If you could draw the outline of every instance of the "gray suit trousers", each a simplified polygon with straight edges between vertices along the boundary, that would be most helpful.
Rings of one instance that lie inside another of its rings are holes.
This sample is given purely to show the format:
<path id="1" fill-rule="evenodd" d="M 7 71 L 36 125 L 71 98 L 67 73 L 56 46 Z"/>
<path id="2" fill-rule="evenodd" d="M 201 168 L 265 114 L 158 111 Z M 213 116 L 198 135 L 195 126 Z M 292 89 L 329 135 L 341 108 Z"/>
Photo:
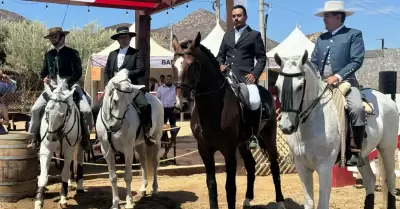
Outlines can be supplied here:
<path id="1" fill-rule="evenodd" d="M 38 133 L 40 127 L 41 119 L 40 114 L 47 104 L 47 102 L 44 97 L 42 93 L 31 108 L 31 119 L 28 132 L 34 134 Z M 87 131 L 91 130 L 94 126 L 94 122 L 89 102 L 89 98 L 85 97 L 82 90 L 79 86 L 75 86 L 76 90 L 75 90 L 79 95 L 80 100 L 79 101 L 79 106 L 81 113 L 83 113 L 85 127 L 88 127 Z"/>
<path id="2" fill-rule="evenodd" d="M 366 124 L 365 121 L 365 112 L 361 96 L 361 92 L 358 88 L 358 81 L 352 79 L 348 81 L 352 86 L 346 96 L 346 100 L 349 111 L 349 119 L 353 127 L 354 126 L 363 126 Z"/>

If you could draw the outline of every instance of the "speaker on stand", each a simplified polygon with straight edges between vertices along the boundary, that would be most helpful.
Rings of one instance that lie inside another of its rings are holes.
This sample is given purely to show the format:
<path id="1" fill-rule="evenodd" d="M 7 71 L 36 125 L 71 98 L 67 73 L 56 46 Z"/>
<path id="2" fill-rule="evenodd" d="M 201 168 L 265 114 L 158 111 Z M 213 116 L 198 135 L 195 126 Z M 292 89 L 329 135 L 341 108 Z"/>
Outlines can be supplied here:
<path id="1" fill-rule="evenodd" d="M 379 91 L 385 94 L 391 94 L 391 98 L 395 101 L 396 96 L 397 82 L 397 71 L 380 71 L 379 74 Z"/>

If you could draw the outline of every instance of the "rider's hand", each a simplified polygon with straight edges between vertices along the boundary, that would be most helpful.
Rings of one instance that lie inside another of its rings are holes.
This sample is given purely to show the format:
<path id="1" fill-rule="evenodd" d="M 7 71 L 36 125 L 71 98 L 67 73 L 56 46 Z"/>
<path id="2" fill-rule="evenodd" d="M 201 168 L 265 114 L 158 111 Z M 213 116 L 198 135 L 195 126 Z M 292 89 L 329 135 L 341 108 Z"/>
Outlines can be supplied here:
<path id="1" fill-rule="evenodd" d="M 331 84 L 333 84 L 337 82 L 338 82 L 338 78 L 335 76 L 332 76 L 328 77 L 329 78 L 325 81 L 330 85 Z"/>
<path id="2" fill-rule="evenodd" d="M 226 65 L 220 65 L 220 71 L 223 72 L 226 70 Z"/>
<path id="3" fill-rule="evenodd" d="M 252 74 L 247 74 L 245 78 L 246 78 L 246 83 L 249 84 L 254 84 L 256 79 L 255 78 Z"/>
<path id="4" fill-rule="evenodd" d="M 50 81 L 48 77 L 45 77 L 43 80 L 44 83 L 49 84 L 49 80 Z"/>

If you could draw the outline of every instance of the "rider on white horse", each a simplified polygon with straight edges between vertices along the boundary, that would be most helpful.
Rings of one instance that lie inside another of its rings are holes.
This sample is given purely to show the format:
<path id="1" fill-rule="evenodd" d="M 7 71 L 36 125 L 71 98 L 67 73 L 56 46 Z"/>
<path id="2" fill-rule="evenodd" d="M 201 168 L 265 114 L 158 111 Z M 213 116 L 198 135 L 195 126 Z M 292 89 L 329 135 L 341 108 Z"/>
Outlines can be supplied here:
<path id="1" fill-rule="evenodd" d="M 347 162 L 347 166 L 355 166 L 358 162 L 358 158 L 364 137 L 366 121 L 365 113 L 358 82 L 354 73 L 362 66 L 364 59 L 365 49 L 361 31 L 344 26 L 344 22 L 347 16 L 351 15 L 355 12 L 349 12 L 344 9 L 344 3 L 340 1 L 327 1 L 324 6 L 324 10 L 315 15 L 323 18 L 326 28 L 328 32 L 324 33 L 317 39 L 315 47 L 310 61 L 314 64 L 328 84 L 331 84 L 343 81 L 348 81 L 351 85 L 351 89 L 346 96 L 346 101 L 349 111 L 349 118 L 352 125 L 354 136 L 351 136 L 351 146 L 353 155 Z"/>
<path id="2" fill-rule="evenodd" d="M 82 148 L 89 149 L 89 135 L 90 131 L 94 126 L 93 118 L 88 97 L 79 86 L 74 84 L 78 82 L 82 75 L 82 69 L 81 62 L 78 51 L 64 45 L 65 41 L 65 36 L 70 33 L 67 31 L 63 31 L 61 27 L 49 28 L 49 34 L 43 37 L 50 40 L 54 48 L 46 53 L 44 59 L 44 65 L 40 75 L 44 82 L 54 87 L 57 85 L 57 78 L 66 78 L 69 88 L 73 87 L 76 88 L 74 96 L 74 101 L 78 103 L 77 105 L 83 115 L 82 130 Z M 33 106 L 31 110 L 31 119 L 29 129 L 29 133 L 32 133 L 36 136 L 39 130 L 41 118 L 40 116 L 48 101 L 49 97 L 46 93 L 42 93 Z M 35 147 L 40 139 L 33 138 L 28 147 Z"/>
<path id="3" fill-rule="evenodd" d="M 109 81 L 116 73 L 125 68 L 130 72 L 128 76 L 132 84 L 139 85 L 139 78 L 145 75 L 144 61 L 143 52 L 137 49 L 130 47 L 130 42 L 132 38 L 136 36 L 136 33 L 130 32 L 128 27 L 118 27 L 115 34 L 110 38 L 114 40 L 119 40 L 120 48 L 111 52 L 110 52 L 104 72 L 105 79 L 103 80 L 106 87 Z M 142 123 L 146 143 L 152 146 L 156 142 L 155 138 L 150 134 L 150 130 L 152 126 L 151 111 L 151 107 L 147 100 L 145 96 L 145 91 L 142 89 L 138 89 L 135 97 L 133 103 L 139 114 L 140 119 Z M 97 119 L 97 114 L 99 113 L 102 102 L 104 95 L 102 95 L 99 104 L 93 107 L 93 111 L 95 119 Z"/>

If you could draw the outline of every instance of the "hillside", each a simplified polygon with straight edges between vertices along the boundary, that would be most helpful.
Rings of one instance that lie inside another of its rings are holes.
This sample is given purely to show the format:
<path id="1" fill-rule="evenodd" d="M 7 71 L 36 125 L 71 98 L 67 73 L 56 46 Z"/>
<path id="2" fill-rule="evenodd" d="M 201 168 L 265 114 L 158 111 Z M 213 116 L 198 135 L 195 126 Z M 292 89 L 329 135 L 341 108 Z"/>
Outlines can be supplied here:
<path id="1" fill-rule="evenodd" d="M 1 9 L 0 10 L 0 19 L 3 19 L 13 21 L 18 21 L 27 20 L 27 19 L 20 15 L 16 13 Z"/>

